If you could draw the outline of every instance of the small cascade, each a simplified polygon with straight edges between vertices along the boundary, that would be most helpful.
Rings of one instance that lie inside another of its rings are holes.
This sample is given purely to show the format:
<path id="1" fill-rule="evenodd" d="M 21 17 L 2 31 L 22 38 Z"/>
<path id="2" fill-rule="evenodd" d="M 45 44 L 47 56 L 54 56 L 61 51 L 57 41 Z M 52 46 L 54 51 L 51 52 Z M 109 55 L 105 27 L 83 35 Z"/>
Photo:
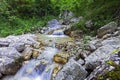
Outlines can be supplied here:
<path id="1" fill-rule="evenodd" d="M 50 47 L 46 47 L 45 51 L 37 58 L 39 59 L 34 59 L 29 61 L 28 63 L 24 64 L 24 65 L 18 72 L 13 79 L 10 80 L 51 80 L 51 75 L 54 68 L 54 65 L 52 65 L 52 59 L 54 55 L 58 52 L 58 49 Z"/>

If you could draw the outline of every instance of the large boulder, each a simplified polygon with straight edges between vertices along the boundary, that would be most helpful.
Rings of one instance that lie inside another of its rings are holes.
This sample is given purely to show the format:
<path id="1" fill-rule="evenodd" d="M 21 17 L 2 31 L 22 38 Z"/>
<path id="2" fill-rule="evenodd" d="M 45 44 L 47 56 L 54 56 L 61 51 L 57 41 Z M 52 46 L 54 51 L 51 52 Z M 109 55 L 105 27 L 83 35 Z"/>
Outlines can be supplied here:
<path id="1" fill-rule="evenodd" d="M 17 71 L 19 67 L 17 63 L 16 64 L 16 60 L 20 58 L 21 56 L 21 54 L 13 47 L 2 47 L 4 48 L 0 48 L 0 73 L 5 74 L 13 74 L 17 72 L 15 71 Z"/>
<path id="2" fill-rule="evenodd" d="M 98 66 L 102 63 L 103 63 L 108 60 L 109 60 L 109 59 L 112 54 L 112 53 L 114 50 L 115 49 L 119 47 L 120 47 L 120 36 L 116 37 L 109 38 L 105 40 L 104 40 L 101 42 L 102 46 L 97 49 L 97 50 L 92 53 L 87 57 L 85 58 L 86 64 L 85 65 L 87 69 L 93 69 Z"/>
<path id="3" fill-rule="evenodd" d="M 59 29 L 62 27 L 60 23 L 57 21 L 59 20 L 53 19 L 50 21 L 49 21 L 47 25 L 48 28 L 49 29 L 44 32 L 47 34 L 51 34 L 54 30 Z"/>
<path id="4" fill-rule="evenodd" d="M 119 80 L 120 78 L 119 76 L 120 70 L 118 70 L 119 68 L 118 69 L 116 68 L 120 66 L 120 55 L 119 57 L 120 52 L 120 48 L 119 48 L 117 49 L 116 49 L 114 54 L 112 54 L 112 57 L 111 55 L 110 60 L 102 64 L 97 67 L 96 66 L 96 70 L 95 68 L 94 71 L 84 80 L 98 80 L 98 78 L 102 78 L 100 79 L 103 80 L 109 79 L 114 80 L 111 78 L 117 79 L 115 80 Z M 109 72 L 111 74 L 112 72 L 112 75 L 110 76 L 106 76 L 109 75 Z"/>
<path id="5" fill-rule="evenodd" d="M 65 66 L 64 66 L 62 70 L 59 71 L 55 78 L 55 80 L 84 80 L 86 77 L 87 73 L 85 69 L 78 63 L 74 60 L 72 59 L 70 60 L 69 61 Z"/>
<path id="6" fill-rule="evenodd" d="M 97 35 L 100 39 L 102 37 L 106 34 L 109 33 L 113 33 L 117 28 L 117 23 L 115 22 L 111 22 L 102 27 L 98 30 Z"/>

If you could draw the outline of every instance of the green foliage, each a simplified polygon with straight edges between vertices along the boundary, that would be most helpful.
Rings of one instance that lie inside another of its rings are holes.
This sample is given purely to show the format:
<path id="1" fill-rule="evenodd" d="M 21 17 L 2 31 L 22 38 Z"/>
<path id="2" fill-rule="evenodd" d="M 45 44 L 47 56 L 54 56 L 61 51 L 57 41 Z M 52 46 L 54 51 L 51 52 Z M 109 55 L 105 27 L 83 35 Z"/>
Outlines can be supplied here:
<path id="1" fill-rule="evenodd" d="M 81 19 L 79 22 L 72 25 L 73 28 L 83 30 L 85 33 L 87 29 L 85 25 L 86 20 L 85 19 Z"/>
<path id="2" fill-rule="evenodd" d="M 31 30 L 35 30 L 36 28 L 41 27 L 45 25 L 47 21 L 55 17 L 54 16 L 55 15 L 56 15 L 59 13 L 54 11 L 53 6 L 51 2 L 51 0 L 1 0 L 0 5 L 0 36 L 6 36 L 12 34 L 20 34 L 24 33 L 31 32 Z M 51 16 L 52 14 L 53 16 Z"/>
<path id="3" fill-rule="evenodd" d="M 11 16 L 9 20 L 9 22 L 0 21 L 0 36 L 7 36 L 11 34 L 18 35 L 19 34 L 23 34 L 29 32 L 31 32 L 36 29 L 40 27 L 41 27 L 45 26 L 47 22 L 53 18 L 55 16 L 47 16 L 40 19 L 35 17 L 31 18 L 27 19 L 29 18 L 24 19 L 26 18 L 22 19 L 15 16 Z"/>

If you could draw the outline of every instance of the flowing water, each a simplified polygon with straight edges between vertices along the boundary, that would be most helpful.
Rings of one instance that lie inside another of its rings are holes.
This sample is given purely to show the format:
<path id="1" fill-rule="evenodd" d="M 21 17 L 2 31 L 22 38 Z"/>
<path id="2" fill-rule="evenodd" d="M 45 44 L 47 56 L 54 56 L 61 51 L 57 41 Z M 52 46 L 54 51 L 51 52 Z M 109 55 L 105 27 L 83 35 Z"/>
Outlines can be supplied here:
<path id="1" fill-rule="evenodd" d="M 37 58 L 39 59 L 34 59 L 29 61 L 28 63 L 24 64 L 24 66 L 19 70 L 21 71 L 17 71 L 19 72 L 15 75 L 14 79 L 11 80 L 51 80 L 51 77 L 52 71 L 54 67 L 54 65 L 52 65 L 52 59 L 54 55 L 58 52 L 58 49 L 57 49 L 53 47 L 46 47 L 46 48 L 42 54 L 41 53 L 40 57 Z"/>
<path id="2" fill-rule="evenodd" d="M 56 48 L 55 48 L 54 44 L 55 46 L 55 42 L 58 43 L 56 42 L 61 42 L 61 41 L 63 42 L 67 40 L 71 40 L 62 32 L 60 33 L 59 31 L 58 33 L 56 32 L 51 35 L 43 35 L 43 37 L 40 36 L 42 35 L 38 35 L 38 40 L 44 39 L 41 41 L 46 41 L 45 44 L 48 40 L 46 39 L 52 39 L 53 41 L 52 46 L 48 47 L 45 47 L 45 50 L 40 55 L 37 59 L 33 59 L 24 64 L 22 67 L 17 73 L 14 77 L 15 78 L 9 79 L 12 80 L 51 80 L 52 70 L 53 72 L 54 66 L 52 63 L 52 60 L 54 55 L 60 51 Z"/>

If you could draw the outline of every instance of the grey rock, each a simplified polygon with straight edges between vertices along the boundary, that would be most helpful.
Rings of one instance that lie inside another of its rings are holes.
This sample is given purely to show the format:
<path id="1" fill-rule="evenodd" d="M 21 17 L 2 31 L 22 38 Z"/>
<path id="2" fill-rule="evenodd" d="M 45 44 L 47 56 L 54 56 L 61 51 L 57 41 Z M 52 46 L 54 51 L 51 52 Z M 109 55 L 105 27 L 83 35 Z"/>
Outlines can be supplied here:
<path id="1" fill-rule="evenodd" d="M 33 52 L 31 47 L 26 47 L 22 53 L 22 54 L 24 57 L 24 59 L 29 60 L 31 58 L 32 54 L 32 52 Z"/>
<path id="2" fill-rule="evenodd" d="M 104 46 L 103 46 L 99 48 L 94 52 L 89 55 L 89 56 L 85 58 L 85 63 L 86 61 L 85 65 L 86 69 L 92 69 L 93 70 L 94 69 L 102 63 L 108 60 L 109 60 L 110 57 L 112 52 L 115 48 L 110 45 L 106 45 Z"/>
<path id="3" fill-rule="evenodd" d="M 87 73 L 83 67 L 75 61 L 72 59 L 63 67 L 63 69 L 59 71 L 55 78 L 55 80 L 84 80 L 87 74 Z"/>
<path id="4" fill-rule="evenodd" d="M 35 40 L 36 36 L 37 35 L 31 34 L 23 34 L 25 35 L 12 36 L 12 35 L 5 38 L 0 38 L 0 42 L 2 45 L 9 46 L 10 42 L 11 44 L 14 43 L 24 43 L 26 45 L 32 45 L 36 43 L 39 43 Z"/>
<path id="5" fill-rule="evenodd" d="M 56 19 L 52 19 L 52 20 L 48 22 L 47 26 L 51 28 L 55 27 L 56 25 L 60 25 L 60 24 Z"/>
<path id="6" fill-rule="evenodd" d="M 52 20 L 48 22 L 47 26 L 48 28 L 45 32 L 45 34 L 49 34 L 48 33 L 53 31 L 62 27 L 60 23 L 55 19 L 52 19 Z"/>
<path id="7" fill-rule="evenodd" d="M 4 48 L 0 48 L 0 73 L 5 74 L 13 74 L 17 72 L 15 71 L 17 71 L 19 67 L 18 64 L 15 63 L 15 60 L 20 58 L 21 56 L 21 54 L 13 47 L 2 47 Z"/>
<path id="8" fill-rule="evenodd" d="M 119 47 L 120 43 L 120 37 L 113 37 L 109 38 L 105 40 L 104 40 L 101 42 L 103 46 L 104 45 L 109 45 L 107 44 L 111 45 L 115 45 Z"/>
<path id="9" fill-rule="evenodd" d="M 84 60 L 80 59 L 77 61 L 80 65 L 83 65 L 85 63 Z"/>
<path id="10" fill-rule="evenodd" d="M 14 59 L 14 58 L 18 58 L 22 55 L 13 47 L 4 47 L 0 48 L 0 55 L 1 57 L 4 56 Z"/>
<path id="11" fill-rule="evenodd" d="M 10 43 L 9 47 L 13 47 L 17 49 L 17 51 L 21 52 L 22 51 L 25 49 L 25 44 L 23 43 Z"/>
<path id="12" fill-rule="evenodd" d="M 96 49 L 95 45 L 91 43 L 92 44 L 89 44 L 90 51 L 92 51 L 96 50 Z"/>
<path id="13" fill-rule="evenodd" d="M 117 28 L 117 23 L 115 22 L 111 22 L 107 24 L 99 29 L 97 33 L 97 37 L 101 38 L 102 37 L 106 34 L 109 33 L 113 33 Z"/>

